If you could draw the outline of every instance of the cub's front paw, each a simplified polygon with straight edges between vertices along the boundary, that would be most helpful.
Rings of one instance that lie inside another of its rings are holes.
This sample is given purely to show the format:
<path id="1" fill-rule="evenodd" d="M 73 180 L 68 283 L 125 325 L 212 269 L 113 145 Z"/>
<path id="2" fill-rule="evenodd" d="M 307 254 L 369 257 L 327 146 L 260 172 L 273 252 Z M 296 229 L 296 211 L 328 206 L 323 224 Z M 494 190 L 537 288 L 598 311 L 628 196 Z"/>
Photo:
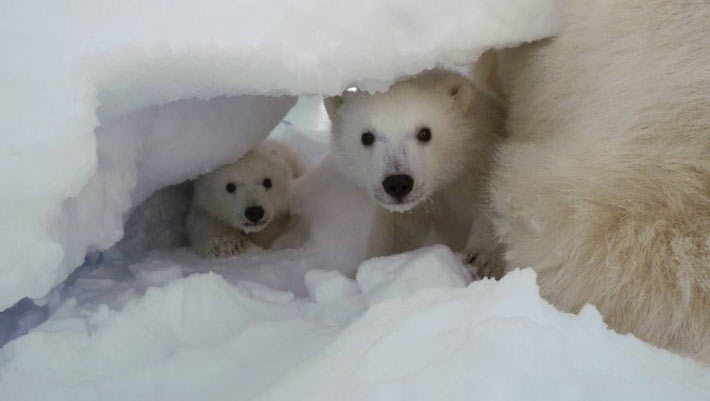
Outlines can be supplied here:
<path id="1" fill-rule="evenodd" d="M 462 261 L 471 273 L 474 281 L 484 278 L 490 278 L 499 279 L 505 274 L 505 263 L 503 257 L 503 251 L 502 246 L 492 250 L 465 250 L 459 254 Z"/>
<path id="2" fill-rule="evenodd" d="M 206 241 L 195 249 L 199 256 L 203 258 L 218 258 L 234 256 L 242 253 L 246 245 L 246 239 L 235 237 L 218 237 Z"/>

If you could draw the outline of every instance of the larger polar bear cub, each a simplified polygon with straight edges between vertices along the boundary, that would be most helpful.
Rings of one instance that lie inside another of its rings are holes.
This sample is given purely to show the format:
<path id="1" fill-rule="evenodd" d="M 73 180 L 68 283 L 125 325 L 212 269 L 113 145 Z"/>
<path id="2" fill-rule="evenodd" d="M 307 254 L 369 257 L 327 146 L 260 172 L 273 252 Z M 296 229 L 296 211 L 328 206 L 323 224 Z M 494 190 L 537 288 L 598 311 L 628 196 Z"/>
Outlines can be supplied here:
<path id="1" fill-rule="evenodd" d="M 194 193 L 190 212 L 187 218 L 187 226 L 188 236 L 192 247 L 201 257 L 221 257 L 240 254 L 251 243 L 267 249 L 288 227 L 291 219 L 290 206 L 290 194 L 293 180 L 301 175 L 304 169 L 302 162 L 298 155 L 284 145 L 271 141 L 266 141 L 250 151 L 236 162 L 219 168 L 198 178 L 194 184 Z"/>
<path id="2" fill-rule="evenodd" d="M 509 248 L 510 266 L 535 266 L 543 295 L 563 310 L 576 311 L 588 302 L 596 305 L 612 328 L 710 362 L 710 3 L 706 0 L 621 0 L 587 1 L 567 0 L 561 37 L 504 53 L 501 61 L 505 91 L 509 96 L 509 142 L 501 147 L 492 185 L 497 230 Z"/>
<path id="3" fill-rule="evenodd" d="M 343 96 L 326 99 L 326 107 L 332 122 L 333 151 L 346 175 L 368 191 L 377 204 L 368 249 L 369 256 L 382 256 L 407 251 L 434 243 L 442 243 L 458 251 L 465 249 L 471 256 L 474 273 L 485 275 L 496 274 L 500 259 L 500 252 L 485 214 L 485 183 L 492 159 L 493 149 L 501 131 L 502 107 L 498 99 L 457 73 L 440 70 L 433 70 L 398 82 L 385 93 L 369 94 L 361 92 L 346 92 Z"/>

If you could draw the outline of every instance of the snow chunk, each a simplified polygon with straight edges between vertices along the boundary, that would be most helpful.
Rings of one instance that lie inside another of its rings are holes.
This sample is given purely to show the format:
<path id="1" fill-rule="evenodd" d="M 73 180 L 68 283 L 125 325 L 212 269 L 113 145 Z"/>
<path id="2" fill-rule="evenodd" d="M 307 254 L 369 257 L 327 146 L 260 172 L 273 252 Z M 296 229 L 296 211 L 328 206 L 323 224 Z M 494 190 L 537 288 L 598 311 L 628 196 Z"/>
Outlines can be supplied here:
<path id="1" fill-rule="evenodd" d="M 336 271 L 317 270 L 309 271 L 305 276 L 305 280 L 309 295 L 316 303 L 323 304 L 328 304 L 349 296 L 358 295 L 361 293 L 356 283 Z"/>
<path id="2" fill-rule="evenodd" d="M 409 296 L 422 289 L 431 288 L 460 288 L 466 286 L 471 280 L 470 274 L 459 260 L 457 256 L 452 253 L 448 247 L 440 245 L 436 245 L 406 253 L 387 257 L 373 258 L 362 264 L 358 270 L 357 277 L 357 282 L 364 293 L 368 303 L 372 305 L 389 298 Z"/>
<path id="3" fill-rule="evenodd" d="M 309 272 L 305 275 L 305 280 L 308 291 L 311 298 L 319 307 L 315 309 L 317 315 L 325 322 L 337 325 L 342 325 L 347 324 L 360 315 L 366 310 L 366 304 L 361 292 L 354 280 L 347 278 L 337 271 L 326 271 L 317 269 Z"/>

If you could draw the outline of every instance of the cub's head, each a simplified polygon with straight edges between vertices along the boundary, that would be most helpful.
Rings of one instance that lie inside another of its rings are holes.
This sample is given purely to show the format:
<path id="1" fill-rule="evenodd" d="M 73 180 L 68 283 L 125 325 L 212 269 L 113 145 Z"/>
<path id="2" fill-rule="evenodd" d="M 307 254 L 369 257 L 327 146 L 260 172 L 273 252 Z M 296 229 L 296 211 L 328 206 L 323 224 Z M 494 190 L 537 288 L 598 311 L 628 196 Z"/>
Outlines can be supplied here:
<path id="1" fill-rule="evenodd" d="M 282 152 L 282 147 L 273 143 L 265 142 L 249 152 L 235 163 L 223 166 L 199 178 L 195 183 L 193 201 L 192 205 L 232 226 L 247 232 L 257 232 L 262 230 L 278 215 L 288 211 L 292 181 L 300 174 L 300 169 L 292 164 L 292 160 Z"/>
<path id="2" fill-rule="evenodd" d="M 456 178 L 465 173 L 467 158 L 471 158 L 473 150 L 487 141 L 481 132 L 481 139 L 477 138 L 477 126 L 472 114 L 472 106 L 477 95 L 471 82 L 457 73 L 433 70 L 394 84 L 386 93 L 369 94 L 361 92 L 346 92 L 341 96 L 327 98 L 325 104 L 332 123 L 332 149 L 343 172 L 368 191 L 379 204 L 391 211 L 407 211 L 423 201 Z"/>

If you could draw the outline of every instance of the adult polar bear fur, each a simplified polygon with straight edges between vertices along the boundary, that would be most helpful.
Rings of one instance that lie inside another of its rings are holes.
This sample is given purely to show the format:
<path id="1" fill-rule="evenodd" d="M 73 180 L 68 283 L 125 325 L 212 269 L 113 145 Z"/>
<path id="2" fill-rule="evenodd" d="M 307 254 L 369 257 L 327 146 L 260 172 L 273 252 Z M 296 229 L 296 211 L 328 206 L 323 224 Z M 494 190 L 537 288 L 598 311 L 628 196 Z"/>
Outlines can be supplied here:
<path id="1" fill-rule="evenodd" d="M 595 304 L 613 330 L 632 333 L 646 341 L 710 362 L 710 0 L 616 0 L 582 1 L 570 0 L 564 3 L 562 32 L 558 38 L 500 53 L 502 86 L 509 101 L 509 141 L 500 147 L 491 186 L 496 231 L 508 248 L 508 266 L 534 266 L 543 295 L 561 309 L 576 312 L 586 303 Z"/>

